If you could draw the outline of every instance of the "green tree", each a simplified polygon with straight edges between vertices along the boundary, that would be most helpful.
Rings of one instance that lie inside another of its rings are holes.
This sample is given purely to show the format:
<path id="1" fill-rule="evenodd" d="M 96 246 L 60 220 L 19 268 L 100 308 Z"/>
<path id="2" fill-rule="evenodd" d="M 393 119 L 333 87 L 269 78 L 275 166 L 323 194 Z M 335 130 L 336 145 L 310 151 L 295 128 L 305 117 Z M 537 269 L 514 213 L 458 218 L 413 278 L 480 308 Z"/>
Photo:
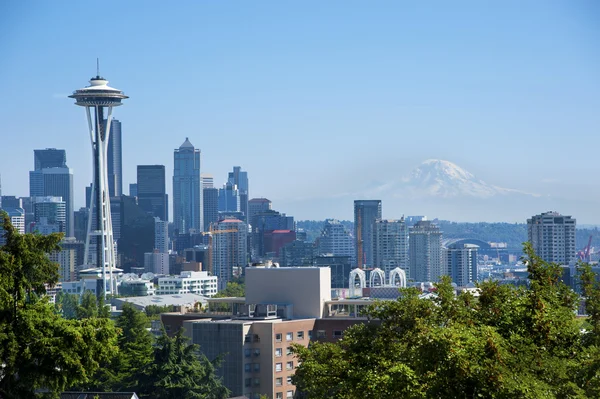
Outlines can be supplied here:
<path id="1" fill-rule="evenodd" d="M 214 296 L 215 298 L 232 297 L 245 297 L 245 284 L 236 282 L 227 282 L 226 288 L 220 291 Z"/>
<path id="2" fill-rule="evenodd" d="M 172 338 L 163 333 L 158 339 L 155 347 L 151 364 L 146 368 L 138 386 L 138 393 L 141 398 L 160 399 L 190 399 L 194 398 L 211 399 L 224 399 L 228 397 L 229 391 L 215 375 L 215 368 L 220 363 L 220 359 L 210 362 L 199 350 L 198 345 L 188 344 L 187 338 L 183 336 L 183 332 L 181 330 Z"/>
<path id="3" fill-rule="evenodd" d="M 62 317 L 44 295 L 46 286 L 53 286 L 58 280 L 58 265 L 50 261 L 47 254 L 59 250 L 60 234 L 44 236 L 33 234 L 19 234 L 11 224 L 7 214 L 0 211 L 0 219 L 5 233 L 6 245 L 0 247 L 0 362 L 2 369 L 0 376 L 0 398 L 23 398 L 36 397 L 38 391 L 48 391 L 45 396 L 55 397 L 66 388 L 75 384 L 86 383 L 104 360 L 110 357 L 111 352 L 116 350 L 116 331 L 111 321 L 107 319 L 68 320 Z"/>
<path id="4" fill-rule="evenodd" d="M 402 289 L 400 298 L 395 301 L 380 301 L 366 310 L 367 322 L 348 329 L 338 343 L 314 343 L 308 348 L 294 346 L 302 365 L 297 368 L 294 380 L 300 390 L 315 398 L 321 397 L 355 399 L 369 397 L 384 398 L 467 398 L 478 397 L 501 398 L 571 398 L 600 397 L 600 351 L 596 344 L 597 332 L 592 331 L 582 334 L 574 312 L 578 302 L 578 296 L 561 282 L 561 267 L 545 262 L 534 253 L 530 245 L 524 244 L 524 251 L 530 277 L 529 288 L 500 285 L 496 282 L 485 282 L 479 285 L 479 297 L 464 292 L 456 296 L 448 278 L 443 278 L 436 286 L 436 299 L 423 299 L 415 289 Z M 594 309 L 600 312 L 598 287 L 592 274 L 588 271 L 586 297 L 592 299 L 589 312 L 594 326 Z"/>
<path id="5" fill-rule="evenodd" d="M 75 294 L 72 294 L 61 291 L 59 291 L 56 296 L 55 301 L 55 305 L 57 312 L 61 315 L 66 319 L 77 319 L 77 308 L 79 305 L 79 296 Z"/>
<path id="6" fill-rule="evenodd" d="M 162 313 L 173 312 L 174 308 L 173 306 L 169 305 L 148 305 L 150 306 L 146 306 L 145 311 L 146 316 L 151 320 L 157 320 L 160 318 L 160 314 Z"/>

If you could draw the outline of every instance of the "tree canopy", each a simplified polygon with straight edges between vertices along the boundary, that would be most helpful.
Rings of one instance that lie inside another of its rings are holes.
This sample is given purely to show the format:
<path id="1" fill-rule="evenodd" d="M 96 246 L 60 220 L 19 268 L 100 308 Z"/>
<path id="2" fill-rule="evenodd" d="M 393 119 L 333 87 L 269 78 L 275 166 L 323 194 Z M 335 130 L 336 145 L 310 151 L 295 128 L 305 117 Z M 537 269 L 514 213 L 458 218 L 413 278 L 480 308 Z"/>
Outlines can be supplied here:
<path id="1" fill-rule="evenodd" d="M 402 289 L 399 300 L 378 302 L 367 309 L 368 322 L 347 329 L 342 340 L 336 343 L 314 343 L 308 348 L 294 346 L 300 362 L 293 379 L 299 390 L 307 393 L 310 398 L 438 398 L 575 398 L 600 397 L 600 353 L 598 343 L 598 333 L 600 329 L 600 296 L 596 281 L 588 266 L 582 266 L 582 278 L 592 330 L 582 332 L 575 312 L 580 298 L 561 281 L 561 267 L 543 261 L 534 253 L 530 245 L 526 244 L 524 250 L 531 281 L 529 288 L 486 282 L 480 284 L 478 298 L 467 292 L 455 295 L 449 278 L 444 278 L 437 284 L 436 299 L 422 299 L 415 288 Z"/>

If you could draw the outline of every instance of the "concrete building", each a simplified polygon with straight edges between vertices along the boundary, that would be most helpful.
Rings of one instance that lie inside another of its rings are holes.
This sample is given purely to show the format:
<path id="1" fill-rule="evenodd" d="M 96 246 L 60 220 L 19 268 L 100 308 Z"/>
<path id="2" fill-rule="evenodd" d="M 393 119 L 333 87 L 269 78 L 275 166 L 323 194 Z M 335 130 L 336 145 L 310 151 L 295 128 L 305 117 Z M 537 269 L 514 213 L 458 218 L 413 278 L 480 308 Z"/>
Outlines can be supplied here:
<path id="1" fill-rule="evenodd" d="M 137 197 L 137 192 L 138 194 L 137 187 L 137 183 L 130 183 L 129 186 L 129 196 L 133 197 Z"/>
<path id="2" fill-rule="evenodd" d="M 72 237 L 66 237 L 61 243 L 61 250 L 50 253 L 49 256 L 50 260 L 59 264 L 59 281 L 62 282 L 76 281 L 78 276 L 77 275 L 78 259 L 78 251 L 76 246 L 72 245 L 68 245 L 68 243 L 74 243 L 77 241 Z"/>
<path id="3" fill-rule="evenodd" d="M 235 274 L 241 274 L 241 272 L 248 262 L 247 257 L 247 225 L 243 221 L 236 219 L 226 219 L 213 224 L 212 231 L 213 267 L 214 275 L 219 278 L 219 290 L 224 289 Z"/>
<path id="4" fill-rule="evenodd" d="M 251 224 L 254 219 L 254 216 L 259 213 L 271 210 L 272 208 L 272 202 L 265 198 L 253 198 L 248 201 L 248 208 L 247 221 Z"/>
<path id="5" fill-rule="evenodd" d="M 188 271 L 184 271 L 178 276 L 174 276 L 162 277 L 158 279 L 158 284 L 157 295 L 194 294 L 202 295 L 206 297 L 213 297 L 217 292 L 217 288 L 218 278 L 215 276 L 211 276 L 205 271 L 196 272 Z"/>
<path id="6" fill-rule="evenodd" d="M 169 275 L 170 271 L 169 266 L 170 266 L 169 257 L 169 253 L 160 253 L 157 249 L 152 252 L 144 254 L 144 271 L 152 273 L 159 275 Z"/>
<path id="7" fill-rule="evenodd" d="M 168 221 L 164 221 L 157 217 L 155 217 L 154 230 L 154 249 L 158 250 L 161 253 L 168 253 L 169 251 Z"/>
<path id="8" fill-rule="evenodd" d="M 407 225 L 402 217 L 400 220 L 378 220 L 375 222 L 374 235 L 374 266 L 382 269 L 386 274 L 397 267 L 402 268 L 409 275 L 408 258 L 409 237 Z"/>
<path id="9" fill-rule="evenodd" d="M 21 234 L 25 234 L 25 211 L 21 208 L 13 208 L 5 207 L 1 209 L 6 212 L 14 228 Z M 0 246 L 5 245 L 6 241 L 4 235 L 5 231 L 0 224 Z"/>
<path id="10" fill-rule="evenodd" d="M 430 221 L 420 221 L 410 228 L 409 237 L 409 252 L 410 254 L 408 278 L 418 282 L 437 282 L 442 275 L 447 273 L 442 267 L 442 233 L 437 226 Z"/>
<path id="11" fill-rule="evenodd" d="M 277 230 L 295 230 L 295 225 L 294 218 L 283 213 L 278 212 L 274 210 L 269 210 L 254 214 L 253 218 L 251 221 L 252 232 L 251 240 L 252 244 L 251 257 L 253 261 L 259 261 L 264 259 L 267 255 L 267 249 L 265 245 L 265 234 Z"/>
<path id="12" fill-rule="evenodd" d="M 366 265 L 371 267 L 374 263 L 374 258 L 373 254 L 374 250 L 373 240 L 375 221 L 382 218 L 382 207 L 381 200 L 354 200 L 354 233 L 356 253 L 355 258 L 358 266 Z"/>
<path id="13" fill-rule="evenodd" d="M 168 197 L 166 193 L 165 170 L 165 165 L 137 165 L 137 191 L 138 203 L 140 207 L 153 216 L 159 218 L 164 221 L 168 221 Z"/>
<path id="14" fill-rule="evenodd" d="M 214 186 L 214 177 L 210 174 L 201 173 L 201 183 L 202 189 L 207 188 L 213 188 Z"/>
<path id="15" fill-rule="evenodd" d="M 202 197 L 203 193 L 200 176 L 201 172 L 201 154 L 200 149 L 195 149 L 187 137 L 185 141 L 179 148 L 174 150 L 173 198 L 173 219 L 176 230 L 181 234 L 186 233 L 191 229 L 198 231 L 203 231 L 204 226 L 203 219 L 203 201 Z"/>
<path id="16" fill-rule="evenodd" d="M 318 254 L 330 254 L 334 256 L 342 256 L 349 257 L 354 265 L 355 259 L 355 254 L 354 239 L 349 232 L 338 220 L 332 219 L 326 219 L 324 226 L 318 239 Z"/>
<path id="17" fill-rule="evenodd" d="M 477 267 L 477 262 L 478 246 L 471 244 L 450 244 L 447 248 L 443 250 L 443 267 L 448 275 L 452 278 L 452 281 L 460 287 L 476 282 L 478 278 Z"/>
<path id="18" fill-rule="evenodd" d="M 538 256 L 548 262 L 553 262 L 562 265 L 573 264 L 576 260 L 576 220 L 570 216 L 564 216 L 557 212 L 550 211 L 534 216 L 527 220 L 528 230 L 528 241 L 532 243 L 533 248 Z"/>

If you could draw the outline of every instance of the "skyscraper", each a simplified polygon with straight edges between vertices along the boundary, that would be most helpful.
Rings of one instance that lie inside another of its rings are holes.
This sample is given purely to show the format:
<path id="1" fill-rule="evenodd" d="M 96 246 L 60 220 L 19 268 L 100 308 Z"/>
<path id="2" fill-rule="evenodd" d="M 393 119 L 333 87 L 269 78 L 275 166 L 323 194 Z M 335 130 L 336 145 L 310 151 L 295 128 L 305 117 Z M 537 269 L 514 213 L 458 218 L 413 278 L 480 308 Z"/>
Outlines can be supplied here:
<path id="1" fill-rule="evenodd" d="M 375 222 L 374 237 L 374 266 L 381 268 L 387 274 L 398 266 L 405 271 L 407 276 L 409 275 L 408 260 L 408 230 L 403 217 L 399 220 L 378 220 Z"/>
<path id="2" fill-rule="evenodd" d="M 204 187 L 203 190 L 203 215 L 204 231 L 209 231 L 211 223 L 217 222 L 219 218 L 218 203 L 218 199 L 219 189 L 210 187 Z"/>
<path id="3" fill-rule="evenodd" d="M 354 232 L 356 252 L 355 258 L 358 266 L 361 267 L 364 265 L 372 266 L 374 261 L 373 254 L 373 237 L 375 221 L 382 218 L 382 205 L 381 200 L 354 200 Z"/>
<path id="4" fill-rule="evenodd" d="M 409 236 L 409 253 L 410 253 L 408 278 L 418 282 L 437 282 L 440 276 L 448 273 L 442 267 L 442 233 L 437 226 L 430 221 L 419 221 L 410 229 Z"/>
<path id="5" fill-rule="evenodd" d="M 247 226 L 244 222 L 237 219 L 226 219 L 213 224 L 211 232 L 213 236 L 212 240 L 213 256 L 213 267 L 214 275 L 218 277 L 219 290 L 226 288 L 227 282 L 231 281 L 234 274 L 234 269 L 241 272 L 247 264 Z"/>
<path id="6" fill-rule="evenodd" d="M 34 150 L 34 170 L 40 170 L 45 168 L 62 167 L 67 167 L 66 162 L 66 151 L 63 149 L 48 148 L 46 149 L 42 149 Z"/>
<path id="7" fill-rule="evenodd" d="M 537 255 L 547 262 L 553 262 L 562 265 L 567 265 L 576 261 L 576 220 L 569 216 L 564 216 L 557 212 L 549 211 L 533 217 L 527 220 L 528 230 L 528 240 L 532 245 Z"/>
<path id="8" fill-rule="evenodd" d="M 122 145 L 121 122 L 114 117 L 110 125 L 110 135 L 108 143 L 107 156 L 108 188 L 110 197 L 120 196 L 123 194 L 122 183 Z"/>
<path id="9" fill-rule="evenodd" d="M 66 204 L 61 197 L 34 197 L 34 212 L 35 230 L 44 235 L 56 232 L 65 232 L 66 224 Z"/>
<path id="10" fill-rule="evenodd" d="M 248 201 L 248 212 L 247 219 L 248 223 L 252 223 L 252 221 L 255 215 L 261 212 L 267 211 L 272 209 L 272 203 L 269 199 L 265 198 L 254 198 Z"/>
<path id="11" fill-rule="evenodd" d="M 248 223 L 248 211 L 249 189 L 249 185 L 248 176 L 246 171 L 242 171 L 240 166 L 234 166 L 233 171 L 228 173 L 228 181 L 236 186 L 239 192 L 240 200 L 239 211 L 243 212 L 245 221 Z"/>
<path id="12" fill-rule="evenodd" d="M 318 239 L 318 255 L 324 255 L 329 254 L 335 256 L 345 256 L 354 264 L 355 249 L 354 244 L 354 240 L 350 233 L 338 220 L 332 219 L 327 219 Z"/>
<path id="13" fill-rule="evenodd" d="M 168 231 L 168 222 L 163 221 L 159 218 L 155 217 L 154 244 L 154 249 L 161 253 L 168 253 L 169 242 Z"/>
<path id="14" fill-rule="evenodd" d="M 166 193 L 165 172 L 165 165 L 137 165 L 137 180 L 138 200 L 139 206 L 147 212 L 164 221 L 168 221 L 168 198 Z"/>
<path id="15" fill-rule="evenodd" d="M 201 167 L 201 154 L 200 149 L 195 149 L 187 137 L 185 141 L 179 148 L 174 150 L 173 198 L 173 205 L 174 213 L 173 217 L 175 228 L 181 234 L 186 233 L 191 229 L 198 231 L 203 231 L 203 212 L 202 189 L 200 177 Z"/>
<path id="16" fill-rule="evenodd" d="M 443 268 L 445 272 L 444 274 L 448 274 L 452 279 L 452 281 L 460 287 L 463 287 L 470 283 L 477 281 L 477 249 L 479 248 L 477 245 L 461 243 L 455 243 L 449 245 L 443 252 Z"/>
<path id="17" fill-rule="evenodd" d="M 30 172 L 30 197 L 61 197 L 66 206 L 66 217 L 65 236 L 70 237 L 74 236 L 73 205 L 73 175 L 71 169 L 67 167 L 50 167 Z"/>
<path id="18" fill-rule="evenodd" d="M 240 195 L 236 185 L 230 181 L 229 181 L 223 185 L 223 188 L 219 189 L 218 202 L 218 212 L 235 212 L 240 211 Z"/>

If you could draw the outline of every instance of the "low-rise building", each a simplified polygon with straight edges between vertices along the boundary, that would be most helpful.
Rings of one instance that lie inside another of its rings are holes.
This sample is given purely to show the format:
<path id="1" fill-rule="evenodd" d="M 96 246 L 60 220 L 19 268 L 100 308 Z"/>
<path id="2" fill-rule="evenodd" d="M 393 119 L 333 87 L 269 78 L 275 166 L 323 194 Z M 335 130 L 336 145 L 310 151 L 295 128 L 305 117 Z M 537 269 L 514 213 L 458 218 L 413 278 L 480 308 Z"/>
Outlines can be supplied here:
<path id="1" fill-rule="evenodd" d="M 195 272 L 193 271 L 182 271 L 179 276 L 174 276 L 162 277 L 158 279 L 158 284 L 157 295 L 180 294 L 185 294 L 190 293 L 202 295 L 208 297 L 213 297 L 217 292 L 218 277 L 209 275 L 206 271 Z"/>

